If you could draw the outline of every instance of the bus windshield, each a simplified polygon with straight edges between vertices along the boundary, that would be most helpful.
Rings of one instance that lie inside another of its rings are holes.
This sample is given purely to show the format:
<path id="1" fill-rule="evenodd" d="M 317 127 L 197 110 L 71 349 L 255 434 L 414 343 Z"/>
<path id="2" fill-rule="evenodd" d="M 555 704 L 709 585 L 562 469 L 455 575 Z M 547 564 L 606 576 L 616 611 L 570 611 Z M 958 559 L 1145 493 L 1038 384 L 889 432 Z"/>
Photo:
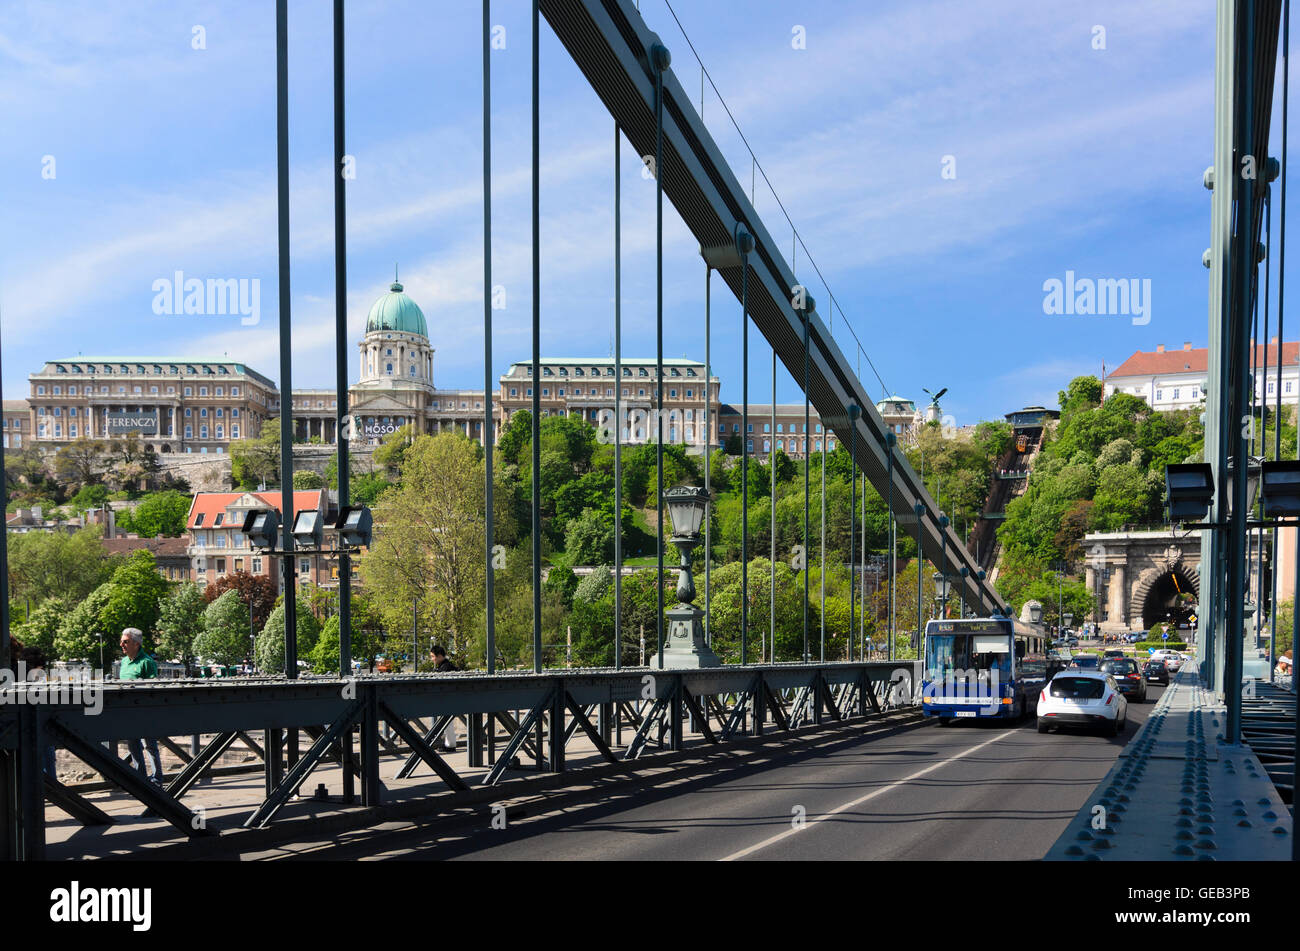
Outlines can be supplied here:
<path id="1" fill-rule="evenodd" d="M 997 669 L 1000 679 L 1009 680 L 1011 676 L 1011 638 L 1009 634 L 999 633 L 928 634 L 926 641 L 926 680 L 939 681 L 958 671 L 973 670 L 983 672 Z"/>

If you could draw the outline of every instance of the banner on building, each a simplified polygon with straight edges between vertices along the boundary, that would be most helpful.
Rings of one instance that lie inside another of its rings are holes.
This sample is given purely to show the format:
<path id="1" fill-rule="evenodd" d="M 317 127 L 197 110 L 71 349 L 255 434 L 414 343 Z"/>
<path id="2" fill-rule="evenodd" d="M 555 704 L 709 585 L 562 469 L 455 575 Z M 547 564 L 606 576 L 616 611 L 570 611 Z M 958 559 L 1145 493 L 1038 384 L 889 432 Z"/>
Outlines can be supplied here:
<path id="1" fill-rule="evenodd" d="M 158 431 L 158 417 L 156 411 L 148 412 L 133 412 L 111 411 L 106 414 L 106 430 L 109 435 L 123 435 L 133 431 L 142 435 L 156 435 Z"/>

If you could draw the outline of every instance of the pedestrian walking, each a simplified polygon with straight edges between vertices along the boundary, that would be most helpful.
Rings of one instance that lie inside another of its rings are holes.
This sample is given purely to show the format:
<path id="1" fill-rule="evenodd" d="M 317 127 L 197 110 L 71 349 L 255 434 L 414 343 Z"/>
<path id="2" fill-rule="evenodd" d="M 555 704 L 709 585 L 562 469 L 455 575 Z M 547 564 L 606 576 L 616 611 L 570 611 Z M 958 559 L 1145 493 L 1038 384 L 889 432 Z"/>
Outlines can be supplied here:
<path id="1" fill-rule="evenodd" d="M 142 633 L 138 628 L 128 627 L 121 632 L 120 645 L 124 655 L 119 666 L 119 680 L 155 679 L 158 675 L 158 667 L 155 659 L 142 650 Z M 152 737 L 127 739 L 127 743 L 133 764 L 138 771 L 156 785 L 161 785 L 162 773 L 157 739 Z M 146 771 L 146 755 L 148 759 L 148 771 Z"/>

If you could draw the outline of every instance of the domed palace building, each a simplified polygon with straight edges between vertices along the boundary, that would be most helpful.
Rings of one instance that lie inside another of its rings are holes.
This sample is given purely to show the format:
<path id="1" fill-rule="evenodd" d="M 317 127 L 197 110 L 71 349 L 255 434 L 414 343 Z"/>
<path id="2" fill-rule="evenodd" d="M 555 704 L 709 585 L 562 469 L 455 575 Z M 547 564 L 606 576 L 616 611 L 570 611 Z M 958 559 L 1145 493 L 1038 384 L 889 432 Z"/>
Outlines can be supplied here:
<path id="1" fill-rule="evenodd" d="M 429 341 L 426 319 L 421 309 L 404 291 L 403 285 L 395 280 L 388 292 L 375 301 L 369 312 L 364 335 L 359 345 L 359 380 L 349 388 L 350 412 L 355 422 L 353 441 L 363 445 L 377 445 L 386 435 L 409 423 L 420 433 L 431 434 L 452 429 L 481 441 L 483 422 L 483 390 L 438 390 L 433 383 L 434 350 Z"/>

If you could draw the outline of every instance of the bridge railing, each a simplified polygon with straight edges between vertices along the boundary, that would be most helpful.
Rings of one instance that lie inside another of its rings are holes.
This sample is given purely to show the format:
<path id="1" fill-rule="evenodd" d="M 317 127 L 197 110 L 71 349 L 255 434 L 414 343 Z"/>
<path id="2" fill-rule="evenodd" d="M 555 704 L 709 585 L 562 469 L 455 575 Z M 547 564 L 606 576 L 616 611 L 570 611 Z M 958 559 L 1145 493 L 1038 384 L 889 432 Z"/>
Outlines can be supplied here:
<path id="1" fill-rule="evenodd" d="M 5 858 L 41 858 L 45 851 L 45 798 L 87 825 L 106 825 L 114 820 L 73 786 L 64 786 L 43 771 L 46 748 L 61 747 L 189 837 L 211 835 L 213 823 L 200 821 L 183 800 L 237 740 L 259 747 L 249 736 L 259 732 L 267 780 L 265 798 L 243 822 L 245 827 L 266 827 L 322 762 L 338 762 L 344 802 L 354 801 L 356 782 L 361 806 L 378 806 L 385 796 L 379 769 L 381 756 L 396 753 L 406 759 L 396 778 L 407 778 L 422 765 L 430 767 L 452 793 L 498 784 L 518 757 L 532 758 L 540 772 L 564 773 L 570 742 L 581 731 L 601 761 L 630 768 L 648 751 L 717 746 L 744 737 L 879 716 L 912 705 L 919 685 L 919 662 L 735 665 L 686 671 L 636 668 L 483 674 L 473 672 L 301 679 L 256 678 L 203 681 L 78 682 L 80 693 L 48 691 L 48 684 L 19 684 L 0 693 L 0 747 L 17 761 L 16 781 L 0 799 Z M 200 734 L 212 738 L 160 787 L 114 753 L 121 739 L 187 737 Z M 460 771 L 453 767 L 436 742 L 454 718 L 468 725 L 467 759 Z"/>

